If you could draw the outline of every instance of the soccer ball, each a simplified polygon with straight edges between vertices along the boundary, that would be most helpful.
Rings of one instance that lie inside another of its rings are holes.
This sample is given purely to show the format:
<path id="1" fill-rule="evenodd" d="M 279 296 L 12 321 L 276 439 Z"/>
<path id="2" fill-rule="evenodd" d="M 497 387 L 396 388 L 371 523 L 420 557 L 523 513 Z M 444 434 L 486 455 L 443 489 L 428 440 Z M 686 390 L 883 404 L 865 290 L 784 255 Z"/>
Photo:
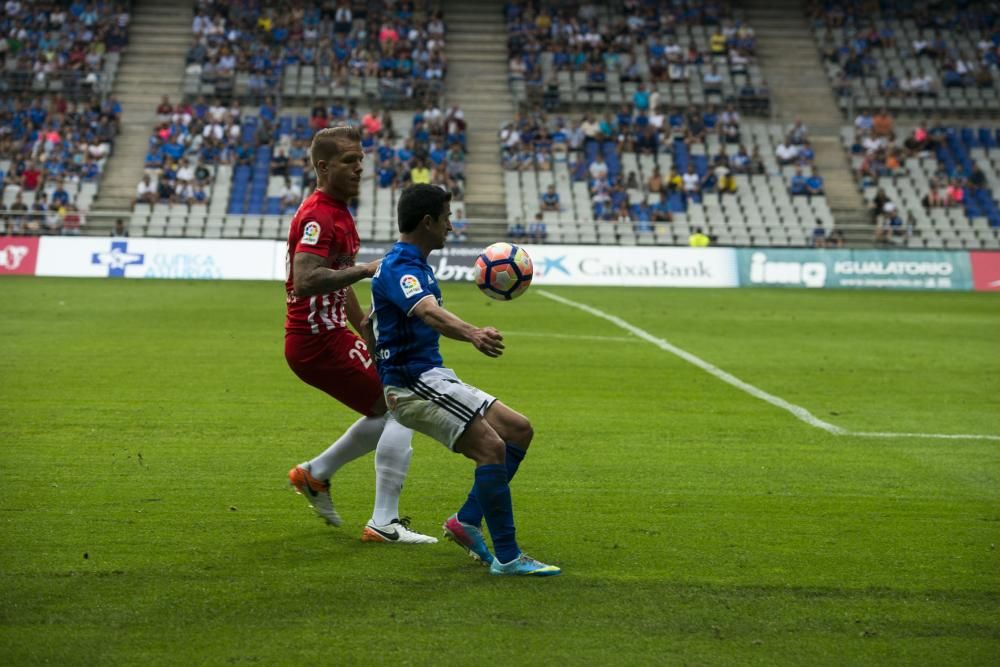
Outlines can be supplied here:
<path id="1" fill-rule="evenodd" d="M 499 300 L 510 300 L 524 293 L 530 285 L 533 275 L 533 266 L 531 258 L 522 247 L 506 242 L 498 242 L 486 247 L 476 260 L 475 267 L 476 284 L 482 292 L 491 298 Z"/>

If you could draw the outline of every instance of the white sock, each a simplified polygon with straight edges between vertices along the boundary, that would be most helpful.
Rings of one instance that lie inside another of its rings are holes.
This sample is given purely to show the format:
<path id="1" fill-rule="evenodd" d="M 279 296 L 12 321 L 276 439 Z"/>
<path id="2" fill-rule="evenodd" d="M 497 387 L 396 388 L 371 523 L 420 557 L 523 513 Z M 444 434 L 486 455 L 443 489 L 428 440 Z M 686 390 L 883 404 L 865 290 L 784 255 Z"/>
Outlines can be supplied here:
<path id="1" fill-rule="evenodd" d="M 399 500 L 403 484 L 409 468 L 412 452 L 411 442 L 413 431 L 389 417 L 378 443 L 375 456 L 376 482 L 375 503 L 372 520 L 377 525 L 385 525 L 399 517 Z"/>
<path id="2" fill-rule="evenodd" d="M 311 473 L 316 479 L 327 480 L 334 475 L 339 468 L 351 461 L 372 451 L 376 448 L 385 426 L 385 415 L 373 417 L 363 417 L 356 422 L 335 442 L 321 454 L 310 461 Z"/>

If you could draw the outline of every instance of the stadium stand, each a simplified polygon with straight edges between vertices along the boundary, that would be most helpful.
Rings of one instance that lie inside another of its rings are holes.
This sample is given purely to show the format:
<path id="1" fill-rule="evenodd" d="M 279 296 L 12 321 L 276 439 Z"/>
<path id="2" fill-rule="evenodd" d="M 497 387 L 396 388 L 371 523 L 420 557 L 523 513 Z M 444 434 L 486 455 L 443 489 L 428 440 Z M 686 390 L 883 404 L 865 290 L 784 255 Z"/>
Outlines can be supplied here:
<path id="1" fill-rule="evenodd" d="M 111 91 L 122 50 L 127 46 L 130 15 L 127 2 L 81 2 L 39 3 L 15 0 L 5 3 L 0 28 L 5 36 L 5 48 L 0 51 L 0 91 L 5 94 L 52 93 L 71 99 L 84 99 Z"/>
<path id="2" fill-rule="evenodd" d="M 812 2 L 808 9 L 815 35 L 842 110 L 850 107 L 872 109 L 884 107 L 896 112 L 942 111 L 961 114 L 994 110 L 1000 107 L 1000 91 L 996 82 L 999 48 L 996 39 L 996 10 L 990 3 L 965 2 L 929 4 L 884 0 L 878 3 L 845 2 Z"/>
<path id="3" fill-rule="evenodd" d="M 1000 171 L 1000 127 L 959 127 L 921 123 L 909 128 L 895 127 L 892 134 L 880 134 L 872 128 L 867 114 L 860 114 L 854 127 L 842 128 L 842 138 L 870 206 L 875 241 L 882 244 L 921 248 L 1000 249 L 1000 210 L 997 205 L 995 189 Z"/>
<path id="4" fill-rule="evenodd" d="M 810 168 L 811 154 L 804 150 L 786 165 L 779 165 L 775 147 L 790 138 L 785 128 L 771 124 L 742 121 L 735 109 L 721 115 L 711 111 L 690 110 L 687 115 L 676 109 L 666 118 L 654 111 L 663 125 L 661 134 L 644 114 L 606 116 L 603 130 L 590 113 L 571 125 L 559 118 L 521 116 L 501 131 L 501 148 L 505 174 L 509 230 L 511 237 L 565 243 L 686 244 L 694 228 L 700 228 L 722 245 L 811 245 L 817 225 L 828 235 L 834 228 L 834 220 L 823 194 L 793 193 L 791 186 L 797 170 Z M 639 144 L 653 136 L 648 148 Z M 587 125 L 598 127 L 588 136 Z"/>
<path id="5" fill-rule="evenodd" d="M 104 168 L 120 124 L 120 109 L 113 97 L 101 103 L 96 98 L 85 103 L 69 101 L 60 94 L 49 95 L 6 97 L 0 100 L 0 125 L 5 129 L 0 136 L 0 181 L 3 185 L 3 207 L 9 209 L 23 203 L 32 212 L 8 226 L 9 233 L 78 233 L 80 224 L 64 225 L 67 214 L 75 210 L 88 211 L 96 195 Z"/>
<path id="6" fill-rule="evenodd" d="M 263 0 L 252 0 L 244 2 L 196 2 L 192 26 L 193 40 L 187 54 L 183 88 L 186 96 L 200 95 L 245 98 L 258 102 L 268 95 L 278 94 L 283 101 L 332 97 L 349 100 L 378 99 L 383 107 L 409 106 L 411 102 L 442 91 L 447 65 L 444 53 L 445 25 L 440 13 L 427 8 L 428 3 L 411 3 L 317 2 L 292 4 L 287 11 Z"/>
<path id="7" fill-rule="evenodd" d="M 586 4 L 512 0 L 506 4 L 511 87 L 516 99 L 545 104 L 547 110 L 633 103 L 639 108 L 659 98 L 681 106 L 733 103 L 744 113 L 768 113 L 770 91 L 754 58 L 755 38 L 753 30 L 730 2 L 671 2 Z"/>
<path id="8" fill-rule="evenodd" d="M 335 122 L 347 122 L 361 127 L 366 154 L 361 195 L 352 205 L 363 240 L 386 241 L 395 237 L 394 217 L 397 191 L 410 182 L 429 182 L 450 189 L 458 202 L 463 199 L 465 128 L 463 111 L 455 104 L 445 112 L 433 105 L 415 113 L 370 110 L 362 114 L 352 105 L 346 109 L 339 104 L 315 106 L 311 116 L 282 114 L 268 99 L 253 113 L 246 113 L 238 103 L 227 106 L 218 101 L 210 106 L 201 99 L 194 103 L 182 103 L 175 108 L 166 99 L 160 106 L 160 122 L 150 137 L 145 164 L 146 173 L 139 186 L 129 229 L 131 235 L 260 238 L 284 238 L 289 220 L 303 197 L 314 185 L 314 175 L 308 168 L 308 146 L 314 131 Z M 397 127 L 408 128 L 405 134 L 395 131 Z"/>

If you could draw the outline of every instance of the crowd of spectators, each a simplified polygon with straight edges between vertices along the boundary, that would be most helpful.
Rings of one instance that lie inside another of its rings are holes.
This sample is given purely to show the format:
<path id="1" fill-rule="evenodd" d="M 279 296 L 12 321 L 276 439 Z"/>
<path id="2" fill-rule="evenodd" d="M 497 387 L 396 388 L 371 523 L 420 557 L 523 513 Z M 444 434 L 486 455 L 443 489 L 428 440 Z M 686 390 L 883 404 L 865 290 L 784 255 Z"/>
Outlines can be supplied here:
<path id="1" fill-rule="evenodd" d="M 572 71 L 585 82 L 583 89 L 591 91 L 607 90 L 608 72 L 616 72 L 620 82 L 656 84 L 664 83 L 689 85 L 694 80 L 705 94 L 723 95 L 722 69 L 743 82 L 732 96 L 747 111 L 767 110 L 769 93 L 765 82 L 755 86 L 748 75 L 750 65 L 755 55 L 756 37 L 751 26 L 735 18 L 729 2 L 644 2 L 629 0 L 623 3 L 623 11 L 608 21 L 599 21 L 597 4 L 569 4 L 509 0 L 505 6 L 508 35 L 509 73 L 512 81 L 524 81 L 529 91 L 546 90 L 545 98 L 550 109 L 555 107 L 550 91 L 556 91 L 554 81 L 545 81 L 541 54 L 550 54 L 553 71 Z M 712 32 L 703 45 L 688 37 L 692 26 L 708 26 Z"/>
<path id="2" fill-rule="evenodd" d="M 659 107 L 633 103 L 624 105 L 617 113 L 607 113 L 599 119 L 593 113 L 585 113 L 574 121 L 538 110 L 520 115 L 500 131 L 501 157 L 504 169 L 522 171 L 549 171 L 556 160 L 567 162 L 573 180 L 588 183 L 595 219 L 646 223 L 671 220 L 673 213 L 684 210 L 689 202 L 700 203 L 704 194 L 713 193 L 721 197 L 737 191 L 735 174 L 764 173 L 764 162 L 756 145 L 749 149 L 742 142 L 740 113 L 730 105 L 721 112 L 713 106 L 705 108 L 672 109 L 665 113 Z M 657 165 L 643 184 L 634 172 L 623 173 L 616 163 L 624 153 L 654 156 L 664 152 L 672 155 L 674 167 L 665 175 Z M 541 212 L 562 210 L 564 204 L 553 187 L 540 195 Z M 718 148 L 713 155 L 692 155 L 692 149 L 708 151 L 708 135 L 714 135 Z M 630 201 L 629 191 L 643 193 L 640 201 Z M 522 230 L 513 229 L 531 238 L 530 224 Z"/>
<path id="3" fill-rule="evenodd" d="M 808 11 L 816 29 L 821 32 L 820 47 L 825 60 L 837 65 L 839 73 L 835 86 L 840 94 L 847 95 L 852 92 L 852 83 L 866 77 L 877 79 L 877 93 L 890 98 L 932 98 L 940 96 L 946 88 L 992 88 L 1000 62 L 1000 18 L 991 3 L 964 2 L 948 3 L 916 3 L 888 0 L 877 3 L 847 2 L 814 2 Z M 912 21 L 910 29 L 903 24 Z"/>
<path id="4" fill-rule="evenodd" d="M 394 125 L 392 114 L 374 108 L 362 114 L 353 103 L 315 101 L 308 117 L 283 116 L 272 98 L 268 98 L 249 116 L 237 100 L 224 104 L 220 98 L 210 103 L 203 98 L 174 105 L 166 95 L 156 109 L 157 121 L 145 159 L 146 172 L 136 189 L 136 202 L 176 204 L 208 203 L 216 165 L 260 168 L 259 154 L 264 156 L 267 175 L 285 180 L 278 197 L 282 214 L 294 212 L 304 194 L 315 186 L 315 174 L 310 167 L 308 152 L 313 133 L 336 123 L 347 123 L 361 129 L 363 150 L 373 163 L 377 188 L 401 188 L 411 183 L 432 183 L 450 190 L 457 199 L 461 199 L 465 176 L 466 128 L 463 110 L 456 104 L 443 111 L 433 101 L 413 115 L 411 127 L 400 132 Z"/>
<path id="5" fill-rule="evenodd" d="M 410 96 L 438 90 L 447 70 L 447 62 L 444 51 L 446 27 L 441 12 L 430 10 L 430 0 L 387 3 L 312 0 L 283 5 L 257 0 L 228 1 L 220 0 L 197 0 L 192 25 L 192 42 L 186 57 L 187 72 L 199 74 L 201 82 L 214 85 L 217 93 L 227 97 L 232 90 L 237 73 L 247 73 L 249 93 L 259 99 L 279 88 L 286 69 L 291 66 L 314 67 L 315 83 L 346 85 L 350 79 L 377 78 L 382 85 L 393 87 Z"/>
<path id="6" fill-rule="evenodd" d="M 431 101 L 424 109 L 414 113 L 408 133 L 399 142 L 400 136 L 376 122 L 361 122 L 365 132 L 365 149 L 371 151 L 375 160 L 375 175 L 377 188 L 399 189 L 411 184 L 429 183 L 447 189 L 456 200 L 461 200 L 465 182 L 466 126 L 464 113 L 458 105 L 453 105 L 444 111 Z"/>
<path id="7" fill-rule="evenodd" d="M 59 82 L 63 94 L 73 97 L 80 95 L 88 97 L 99 89 L 107 52 L 121 52 L 127 46 L 130 17 L 127 3 L 102 0 L 41 3 L 25 0 L 8 0 L 4 3 L 0 26 L 4 38 L 0 43 L 0 89 L 11 92 L 53 89 L 50 83 Z"/>
<path id="8" fill-rule="evenodd" d="M 185 101 L 174 104 L 164 95 L 156 110 L 157 125 L 149 139 L 149 144 L 144 161 L 145 173 L 137 186 L 136 203 L 208 203 L 208 192 L 215 166 L 221 164 L 249 164 L 258 145 L 270 144 L 273 139 L 276 110 L 270 99 L 261 105 L 258 111 L 261 121 L 256 127 L 256 132 L 244 127 L 243 109 L 237 99 L 227 106 L 219 98 L 210 103 L 202 97 L 193 102 Z"/>
<path id="9" fill-rule="evenodd" d="M 76 233 L 81 223 L 74 195 L 81 183 L 97 183 L 120 125 L 121 107 L 115 98 L 111 97 L 102 102 L 95 98 L 87 102 L 73 102 L 60 95 L 46 96 L 13 96 L 0 99 L 0 162 L 6 167 L 0 170 L 4 202 L 10 210 L 31 211 L 30 215 L 8 215 L 4 229 L 9 233 Z"/>
<path id="10" fill-rule="evenodd" d="M 854 120 L 854 137 L 849 151 L 860 160 L 856 175 L 863 187 L 878 186 L 879 179 L 905 175 L 907 159 L 935 160 L 934 172 L 928 180 L 927 190 L 920 195 L 920 205 L 927 211 L 937 208 L 962 208 L 970 198 L 989 190 L 983 170 L 973 161 L 959 162 L 950 157 L 948 137 L 954 130 L 939 120 L 919 122 L 906 137 L 897 134 L 894 118 L 884 109 L 873 115 L 863 110 Z M 879 186 L 869 208 L 877 242 L 889 242 L 892 237 L 909 237 L 913 232 L 912 213 L 904 210 L 904 205 L 910 202 L 893 202 Z"/>

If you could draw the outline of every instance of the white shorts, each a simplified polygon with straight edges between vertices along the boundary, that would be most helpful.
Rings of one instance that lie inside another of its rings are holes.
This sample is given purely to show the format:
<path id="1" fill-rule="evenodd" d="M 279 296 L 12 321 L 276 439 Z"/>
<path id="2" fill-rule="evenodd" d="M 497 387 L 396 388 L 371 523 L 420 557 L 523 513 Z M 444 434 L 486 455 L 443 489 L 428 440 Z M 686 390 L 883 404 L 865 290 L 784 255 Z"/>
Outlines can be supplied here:
<path id="1" fill-rule="evenodd" d="M 452 450 L 456 442 L 464 433 L 477 415 L 483 416 L 496 398 L 472 386 L 462 382 L 450 368 L 434 368 L 424 372 L 410 387 L 385 386 L 384 391 L 386 402 L 392 415 L 400 424 L 434 438 Z"/>

